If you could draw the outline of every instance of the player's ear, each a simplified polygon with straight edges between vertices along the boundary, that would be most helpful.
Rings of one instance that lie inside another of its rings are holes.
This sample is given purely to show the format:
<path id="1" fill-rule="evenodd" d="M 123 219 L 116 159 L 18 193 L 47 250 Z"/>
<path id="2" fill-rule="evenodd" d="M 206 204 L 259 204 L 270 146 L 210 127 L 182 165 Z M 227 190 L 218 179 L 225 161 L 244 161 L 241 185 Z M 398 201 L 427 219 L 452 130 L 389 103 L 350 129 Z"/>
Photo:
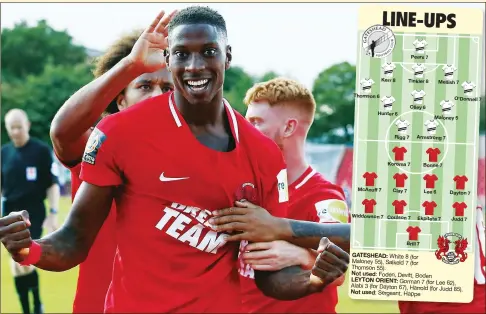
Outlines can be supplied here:
<path id="1" fill-rule="evenodd" d="M 225 70 L 228 70 L 230 66 L 232 59 L 232 50 L 230 45 L 227 45 L 226 48 L 226 57 L 225 66 Z"/>
<path id="2" fill-rule="evenodd" d="M 169 72 L 171 72 L 169 64 L 170 64 L 169 61 L 169 51 L 167 47 L 164 51 L 164 56 L 166 67 Z"/>
<path id="3" fill-rule="evenodd" d="M 287 119 L 285 126 L 284 133 L 284 137 L 289 137 L 296 132 L 298 124 L 298 120 L 294 118 L 289 118 L 291 119 Z"/>
<path id="4" fill-rule="evenodd" d="M 122 93 L 118 95 L 116 99 L 117 106 L 119 111 L 121 111 L 127 107 L 127 103 L 125 99 L 124 93 Z"/>

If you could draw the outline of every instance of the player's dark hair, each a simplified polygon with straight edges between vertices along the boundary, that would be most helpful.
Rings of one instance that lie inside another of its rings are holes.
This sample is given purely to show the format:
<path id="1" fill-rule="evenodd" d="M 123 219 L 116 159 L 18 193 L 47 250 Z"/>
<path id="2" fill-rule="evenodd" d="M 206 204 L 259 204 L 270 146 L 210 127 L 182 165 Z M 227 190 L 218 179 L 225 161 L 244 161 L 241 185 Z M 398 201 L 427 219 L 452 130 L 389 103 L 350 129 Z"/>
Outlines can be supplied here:
<path id="1" fill-rule="evenodd" d="M 99 77 L 108 71 L 112 68 L 124 58 L 128 56 L 136 42 L 144 30 L 135 30 L 130 33 L 123 36 L 111 45 L 104 54 L 96 59 L 95 63 L 95 67 L 93 71 L 95 78 Z M 108 114 L 112 114 L 118 112 L 118 108 L 117 104 L 116 99 L 113 99 L 106 109 L 104 115 Z"/>
<path id="2" fill-rule="evenodd" d="M 223 35 L 226 40 L 227 34 L 226 23 L 224 19 L 221 14 L 214 10 L 208 7 L 202 6 L 191 6 L 181 10 L 173 17 L 168 26 L 169 37 L 174 28 L 181 25 L 201 24 L 205 24 L 215 26 L 219 30 L 221 35 Z"/>

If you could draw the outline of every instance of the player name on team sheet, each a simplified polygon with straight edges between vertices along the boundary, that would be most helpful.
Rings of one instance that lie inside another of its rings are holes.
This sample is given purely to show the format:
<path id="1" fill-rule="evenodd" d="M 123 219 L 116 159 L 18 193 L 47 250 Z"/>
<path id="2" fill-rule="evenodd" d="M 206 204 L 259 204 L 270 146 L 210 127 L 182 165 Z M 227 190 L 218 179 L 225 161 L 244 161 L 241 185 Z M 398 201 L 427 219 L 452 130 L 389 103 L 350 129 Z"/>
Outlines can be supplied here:
<path id="1" fill-rule="evenodd" d="M 475 211 L 477 200 L 477 183 L 480 86 L 482 59 L 482 11 L 473 9 L 397 7 L 368 6 L 361 9 L 359 17 L 359 41 L 355 99 L 355 126 L 352 200 L 351 253 L 349 291 L 350 297 L 360 299 L 427 301 L 437 302 L 470 302 L 473 296 L 475 248 Z M 415 22 L 411 23 L 410 16 L 414 16 Z"/>

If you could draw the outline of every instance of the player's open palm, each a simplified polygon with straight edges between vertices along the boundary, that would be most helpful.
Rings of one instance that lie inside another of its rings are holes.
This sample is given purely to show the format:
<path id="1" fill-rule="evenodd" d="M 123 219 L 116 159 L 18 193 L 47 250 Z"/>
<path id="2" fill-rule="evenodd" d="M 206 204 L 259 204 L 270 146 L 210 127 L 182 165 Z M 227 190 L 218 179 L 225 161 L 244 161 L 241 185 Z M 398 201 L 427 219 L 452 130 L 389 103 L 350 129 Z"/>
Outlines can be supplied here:
<path id="1" fill-rule="evenodd" d="M 131 52 L 128 57 L 133 64 L 137 67 L 137 69 L 144 73 L 151 73 L 161 69 L 165 66 L 164 51 L 168 46 L 168 24 L 177 11 L 166 14 L 165 11 L 161 11 L 154 21 L 150 25 L 141 35 L 133 47 Z"/>
<path id="2" fill-rule="evenodd" d="M 16 262 L 22 262 L 25 258 L 24 252 L 31 246 L 32 240 L 29 229 L 30 225 L 29 216 L 27 211 L 24 210 L 20 212 L 13 212 L 4 217 L 0 218 L 0 240 Z"/>

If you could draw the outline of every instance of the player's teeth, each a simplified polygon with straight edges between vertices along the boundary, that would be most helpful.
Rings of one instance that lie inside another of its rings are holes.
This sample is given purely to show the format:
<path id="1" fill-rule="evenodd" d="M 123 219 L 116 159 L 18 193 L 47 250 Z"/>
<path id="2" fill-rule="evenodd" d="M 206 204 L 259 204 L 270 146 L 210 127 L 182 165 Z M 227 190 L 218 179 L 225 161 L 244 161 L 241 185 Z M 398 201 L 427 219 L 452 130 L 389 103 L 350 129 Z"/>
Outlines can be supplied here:
<path id="1" fill-rule="evenodd" d="M 188 80 L 188 84 L 191 86 L 200 86 L 206 84 L 208 81 L 208 79 L 203 79 L 205 80 L 189 81 Z"/>

